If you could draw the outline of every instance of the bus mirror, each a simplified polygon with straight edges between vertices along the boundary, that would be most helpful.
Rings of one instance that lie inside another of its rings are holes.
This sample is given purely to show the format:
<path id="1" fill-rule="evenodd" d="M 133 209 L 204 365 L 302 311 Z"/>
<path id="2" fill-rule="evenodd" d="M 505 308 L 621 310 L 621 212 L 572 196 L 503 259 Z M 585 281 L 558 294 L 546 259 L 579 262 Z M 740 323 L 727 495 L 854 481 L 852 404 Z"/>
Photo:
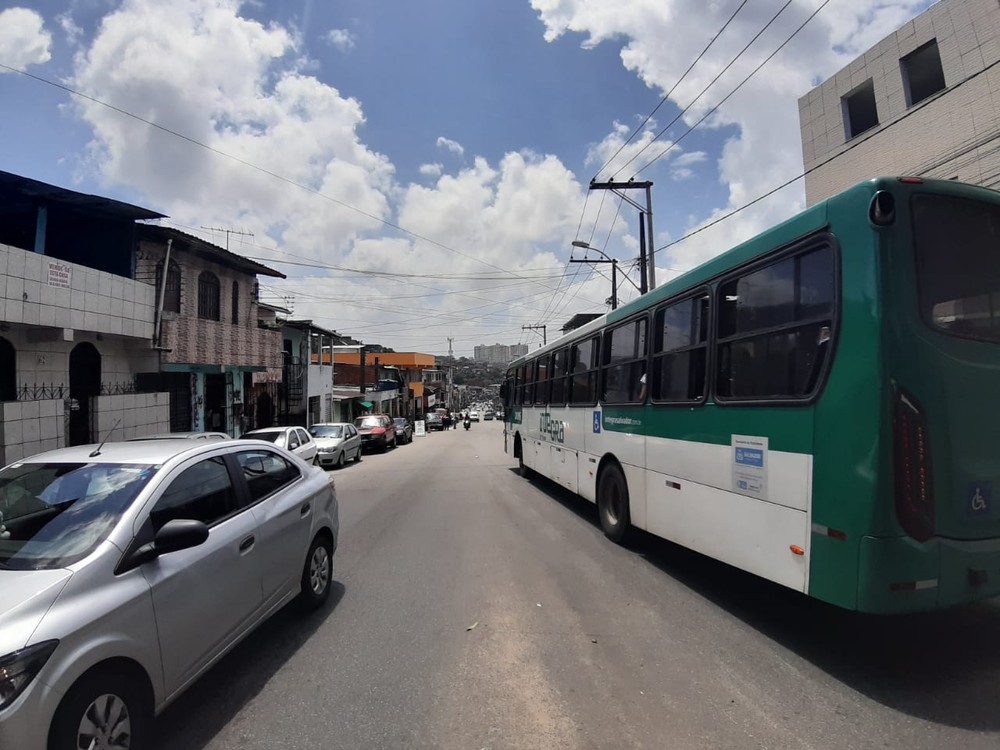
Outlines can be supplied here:
<path id="1" fill-rule="evenodd" d="M 889 191 L 881 190 L 876 192 L 872 199 L 869 211 L 870 222 L 876 226 L 888 226 L 894 223 L 895 219 L 895 201 L 893 196 Z"/>

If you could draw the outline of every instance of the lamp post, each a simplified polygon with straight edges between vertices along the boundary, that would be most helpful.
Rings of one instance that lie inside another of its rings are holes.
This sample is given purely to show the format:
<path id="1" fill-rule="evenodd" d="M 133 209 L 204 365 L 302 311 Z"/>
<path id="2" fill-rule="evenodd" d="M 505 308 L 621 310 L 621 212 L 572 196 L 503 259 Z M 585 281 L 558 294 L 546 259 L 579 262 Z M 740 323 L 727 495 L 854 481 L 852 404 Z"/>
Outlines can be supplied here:
<path id="1" fill-rule="evenodd" d="M 611 306 L 612 310 L 617 309 L 617 259 L 611 258 L 603 251 L 590 245 L 587 241 L 575 240 L 571 243 L 573 247 L 584 249 L 586 251 L 592 250 L 599 253 L 604 257 L 601 259 L 570 259 L 570 263 L 612 263 L 612 272 L 611 281 L 612 285 Z"/>

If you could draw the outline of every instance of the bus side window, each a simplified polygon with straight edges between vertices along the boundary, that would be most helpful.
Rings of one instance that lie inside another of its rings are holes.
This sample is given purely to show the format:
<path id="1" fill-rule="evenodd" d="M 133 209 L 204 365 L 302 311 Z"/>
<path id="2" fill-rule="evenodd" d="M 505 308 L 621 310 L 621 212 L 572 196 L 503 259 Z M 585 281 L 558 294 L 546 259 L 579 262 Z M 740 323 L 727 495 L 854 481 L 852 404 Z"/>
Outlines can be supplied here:
<path id="1" fill-rule="evenodd" d="M 806 399 L 816 391 L 827 355 L 835 313 L 836 255 L 831 247 L 822 245 L 721 283 L 718 295 L 717 362 L 716 394 L 723 400 Z"/>

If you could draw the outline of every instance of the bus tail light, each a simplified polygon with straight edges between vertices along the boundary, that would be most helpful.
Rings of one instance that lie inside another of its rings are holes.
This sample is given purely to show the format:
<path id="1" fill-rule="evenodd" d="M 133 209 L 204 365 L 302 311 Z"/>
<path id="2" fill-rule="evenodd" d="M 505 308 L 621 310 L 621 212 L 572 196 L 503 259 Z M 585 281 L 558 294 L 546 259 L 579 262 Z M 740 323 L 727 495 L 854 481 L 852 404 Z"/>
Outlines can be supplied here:
<path id="1" fill-rule="evenodd" d="M 907 534 L 918 541 L 925 541 L 934 535 L 935 528 L 930 448 L 926 420 L 913 398 L 902 391 L 897 391 L 893 414 L 895 502 L 897 518 Z"/>

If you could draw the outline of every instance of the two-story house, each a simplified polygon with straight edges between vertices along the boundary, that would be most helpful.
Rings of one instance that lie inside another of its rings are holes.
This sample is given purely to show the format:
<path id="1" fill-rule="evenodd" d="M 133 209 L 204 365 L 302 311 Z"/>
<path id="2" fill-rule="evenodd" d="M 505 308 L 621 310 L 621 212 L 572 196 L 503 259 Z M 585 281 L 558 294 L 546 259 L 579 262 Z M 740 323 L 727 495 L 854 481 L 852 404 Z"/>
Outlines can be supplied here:
<path id="1" fill-rule="evenodd" d="M 254 388 L 253 375 L 282 367 L 281 331 L 261 323 L 268 316 L 259 308 L 257 275 L 284 278 L 282 273 L 189 234 L 164 226 L 144 225 L 139 227 L 135 276 L 155 289 L 155 325 L 152 338 L 156 341 L 157 363 L 137 378 L 142 388 L 170 392 L 170 429 L 174 431 L 201 430 L 222 431 L 237 436 L 253 427 L 258 410 L 252 400 L 259 390 Z"/>
<path id="2" fill-rule="evenodd" d="M 167 393 L 138 391 L 134 374 L 156 366 L 157 356 L 154 348 L 154 287 L 135 278 L 134 261 L 137 221 L 160 218 L 156 212 L 107 198 L 80 193 L 0 171 L 0 465 L 46 450 L 105 439 L 122 439 L 169 429 Z"/>

